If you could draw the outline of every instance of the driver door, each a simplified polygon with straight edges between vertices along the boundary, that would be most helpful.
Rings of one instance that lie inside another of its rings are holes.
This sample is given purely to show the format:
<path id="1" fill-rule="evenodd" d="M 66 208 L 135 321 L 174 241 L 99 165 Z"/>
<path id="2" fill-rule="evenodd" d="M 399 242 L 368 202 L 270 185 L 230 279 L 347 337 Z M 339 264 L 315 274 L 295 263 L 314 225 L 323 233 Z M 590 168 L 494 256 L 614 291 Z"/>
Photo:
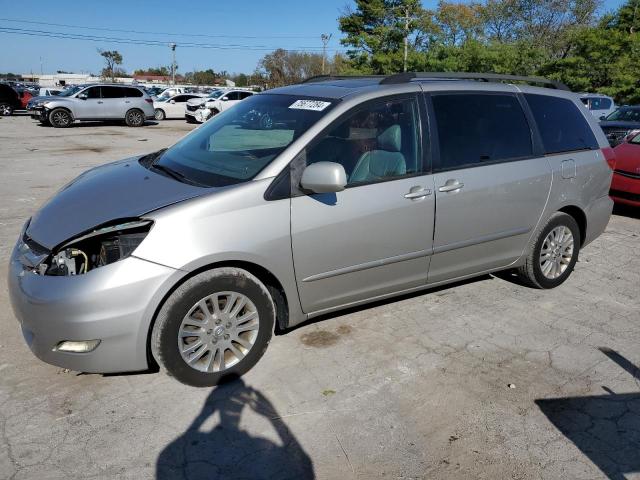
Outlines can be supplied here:
<path id="1" fill-rule="evenodd" d="M 416 96 L 412 94 L 379 100 L 356 107 L 316 141 L 295 162 L 304 163 L 292 167 L 293 186 L 299 185 L 300 172 L 311 163 L 328 161 L 341 164 L 345 170 L 348 182 L 345 190 L 328 194 L 315 194 L 299 190 L 291 199 L 291 235 L 295 272 L 302 308 L 306 313 L 317 312 L 400 291 L 419 287 L 426 284 L 433 238 L 434 212 L 433 177 L 423 172 L 420 107 Z"/>
<path id="2" fill-rule="evenodd" d="M 74 116 L 78 119 L 92 119 L 101 118 L 103 111 L 103 101 L 101 95 L 101 87 L 97 86 L 92 86 L 78 93 L 75 97 L 79 100 L 75 106 Z"/>

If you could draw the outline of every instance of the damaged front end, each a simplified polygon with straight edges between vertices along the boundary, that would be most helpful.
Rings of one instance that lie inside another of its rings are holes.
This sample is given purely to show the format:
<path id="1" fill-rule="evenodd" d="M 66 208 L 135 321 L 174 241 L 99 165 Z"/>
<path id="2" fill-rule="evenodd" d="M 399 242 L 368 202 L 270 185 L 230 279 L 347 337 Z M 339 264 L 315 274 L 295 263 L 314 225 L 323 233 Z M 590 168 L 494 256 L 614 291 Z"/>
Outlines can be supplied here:
<path id="1" fill-rule="evenodd" d="M 130 256 L 146 237 L 153 225 L 153 221 L 146 219 L 125 219 L 112 222 L 101 226 L 67 241 L 50 251 L 28 236 L 28 227 L 22 236 L 18 251 L 20 261 L 24 267 L 39 275 L 60 276 L 79 275 L 126 258 Z"/>

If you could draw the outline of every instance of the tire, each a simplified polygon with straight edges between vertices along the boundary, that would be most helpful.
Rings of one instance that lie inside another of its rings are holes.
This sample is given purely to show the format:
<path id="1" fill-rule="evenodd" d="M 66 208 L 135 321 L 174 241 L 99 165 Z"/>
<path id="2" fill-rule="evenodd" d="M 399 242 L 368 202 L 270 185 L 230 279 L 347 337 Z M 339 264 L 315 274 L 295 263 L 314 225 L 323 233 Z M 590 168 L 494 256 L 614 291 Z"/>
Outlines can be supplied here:
<path id="1" fill-rule="evenodd" d="M 12 105 L 8 103 L 4 102 L 3 102 L 1 103 L 0 104 L 0 116 L 10 116 L 12 115 L 14 110 Z"/>
<path id="2" fill-rule="evenodd" d="M 272 298 L 264 284 L 249 272 L 236 268 L 216 268 L 199 274 L 187 280 L 172 293 L 161 308 L 151 333 L 151 350 L 154 357 L 163 370 L 184 384 L 199 387 L 213 386 L 242 375 L 254 366 L 263 355 L 270 341 L 275 321 L 275 308 Z M 241 357 L 237 356 L 232 347 L 241 353 Z M 217 297 L 218 311 L 213 305 Z M 185 331 L 195 335 L 184 335 Z M 208 309 L 208 316 L 202 309 Z M 220 363 L 223 357 L 226 364 Z M 233 312 L 239 308 L 234 317 Z M 192 347 L 200 342 L 200 346 Z"/>
<path id="3" fill-rule="evenodd" d="M 125 124 L 130 127 L 140 127 L 144 125 L 146 119 L 144 114 L 141 110 L 137 109 L 131 109 L 126 112 L 125 117 Z"/>
<path id="4" fill-rule="evenodd" d="M 161 121 L 165 119 L 166 117 L 165 112 L 161 109 L 157 108 L 154 112 L 154 116 L 155 120 Z"/>
<path id="5" fill-rule="evenodd" d="M 69 111 L 61 108 L 56 108 L 50 112 L 48 118 L 49 122 L 53 127 L 58 128 L 66 128 L 70 127 L 73 123 L 73 118 Z"/>
<path id="6" fill-rule="evenodd" d="M 518 268 L 516 272 L 520 279 L 526 284 L 534 288 L 547 289 L 554 288 L 565 282 L 572 272 L 578 259 L 581 239 L 579 226 L 573 217 L 565 213 L 557 212 L 550 219 L 534 240 L 524 265 Z M 568 230 L 571 235 L 570 239 L 567 234 Z"/>

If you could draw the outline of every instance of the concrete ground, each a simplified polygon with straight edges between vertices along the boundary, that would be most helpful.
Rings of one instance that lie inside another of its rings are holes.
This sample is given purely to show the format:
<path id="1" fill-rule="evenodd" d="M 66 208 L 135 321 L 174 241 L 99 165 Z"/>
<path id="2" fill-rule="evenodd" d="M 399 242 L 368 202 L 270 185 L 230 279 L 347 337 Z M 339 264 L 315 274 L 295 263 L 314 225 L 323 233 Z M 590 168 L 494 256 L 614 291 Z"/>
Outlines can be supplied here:
<path id="1" fill-rule="evenodd" d="M 286 478 L 555 479 L 640 478 L 640 214 L 628 209 L 613 216 L 605 234 L 584 250 L 570 280 L 552 292 L 528 289 L 504 277 L 485 276 L 472 281 L 336 315 L 274 338 L 264 358 L 239 382 L 210 390 L 186 387 L 160 373 L 101 376 L 70 372 L 39 362 L 26 347 L 8 302 L 5 273 L 0 281 L 0 478 L 31 479 L 93 478 L 228 479 Z M 168 121 L 138 129 L 115 125 L 87 125 L 64 130 L 41 127 L 27 117 L 0 118 L 0 261 L 5 265 L 23 221 L 58 188 L 90 166 L 167 146 L 192 128 L 181 121 Z"/>

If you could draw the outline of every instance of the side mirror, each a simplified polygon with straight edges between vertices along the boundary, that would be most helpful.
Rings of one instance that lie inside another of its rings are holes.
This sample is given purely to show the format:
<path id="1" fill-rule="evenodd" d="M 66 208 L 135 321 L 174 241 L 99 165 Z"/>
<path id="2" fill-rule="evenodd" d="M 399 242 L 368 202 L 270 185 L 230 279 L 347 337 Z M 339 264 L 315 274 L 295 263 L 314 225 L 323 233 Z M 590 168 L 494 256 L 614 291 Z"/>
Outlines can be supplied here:
<path id="1" fill-rule="evenodd" d="M 227 97 L 223 97 L 222 96 L 221 101 L 228 101 L 228 98 Z"/>
<path id="2" fill-rule="evenodd" d="M 342 165 L 334 162 L 317 162 L 306 167 L 302 175 L 301 182 L 302 188 L 317 193 L 329 193 L 343 191 L 347 183 L 346 173 Z"/>
<path id="3" fill-rule="evenodd" d="M 86 93 L 82 93 L 78 94 L 77 98 L 84 100 L 86 100 L 88 98 L 88 94 Z"/>
<path id="4" fill-rule="evenodd" d="M 174 104 L 177 102 L 174 100 L 170 100 L 170 104 Z"/>
<path id="5" fill-rule="evenodd" d="M 606 120 L 606 116 L 605 115 L 601 115 L 599 118 L 599 120 Z"/>

